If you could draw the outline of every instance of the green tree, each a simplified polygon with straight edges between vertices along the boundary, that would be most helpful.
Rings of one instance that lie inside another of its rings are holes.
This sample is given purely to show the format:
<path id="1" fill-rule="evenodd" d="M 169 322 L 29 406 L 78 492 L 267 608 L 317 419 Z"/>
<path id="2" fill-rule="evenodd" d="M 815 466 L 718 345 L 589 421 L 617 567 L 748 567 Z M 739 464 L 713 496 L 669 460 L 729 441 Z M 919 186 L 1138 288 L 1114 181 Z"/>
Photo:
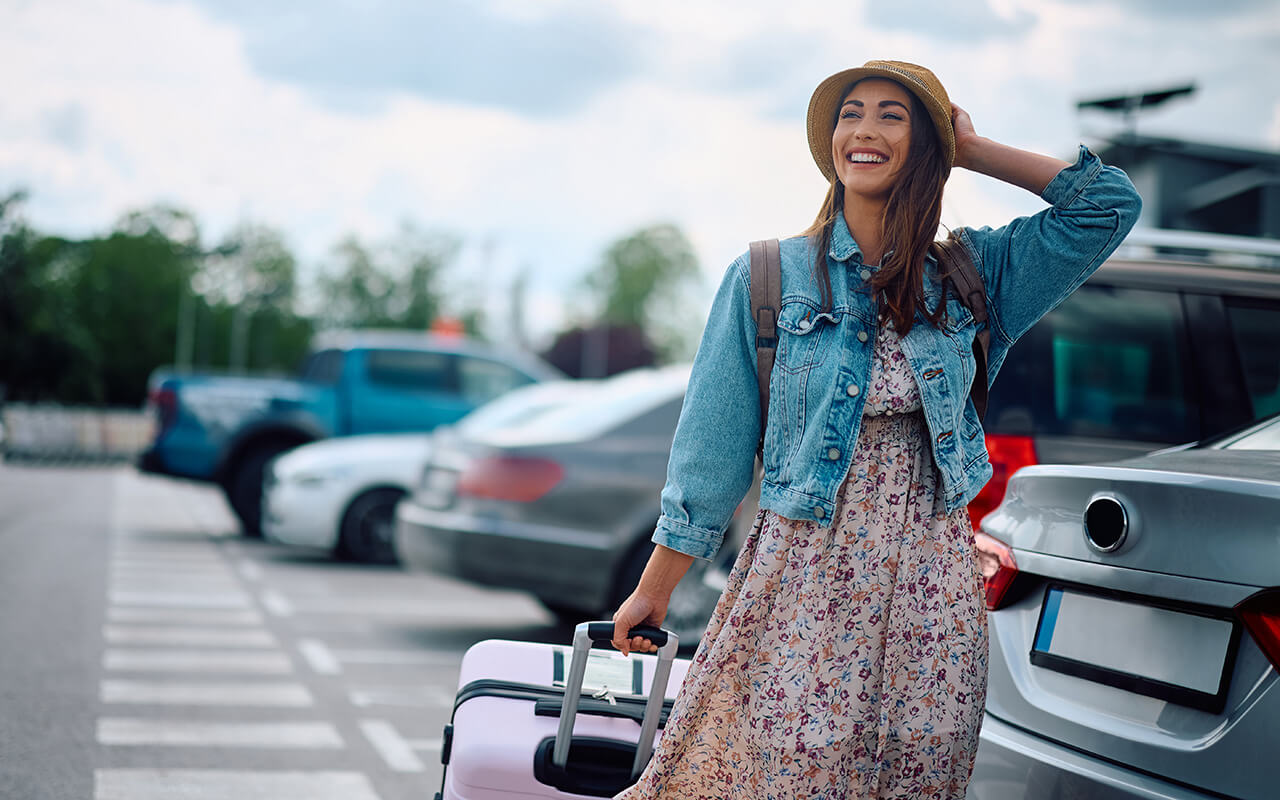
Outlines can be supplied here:
<path id="1" fill-rule="evenodd" d="M 353 236 L 346 237 L 334 248 L 332 265 L 319 277 L 318 286 L 322 305 L 319 314 L 321 323 L 327 327 L 388 327 L 427 330 L 443 312 L 444 304 L 440 286 L 442 272 L 452 260 L 457 250 L 457 241 L 448 236 L 427 234 L 406 226 L 389 243 L 372 248 Z"/>
<path id="2" fill-rule="evenodd" d="M 605 251 L 598 266 L 587 276 L 586 286 L 594 298 L 600 319 L 613 325 L 640 326 L 656 344 L 661 355 L 667 359 L 688 355 L 694 342 L 693 332 L 697 328 L 685 314 L 691 308 L 690 297 L 698 292 L 700 278 L 697 259 L 690 243 L 679 228 L 670 224 L 659 224 L 638 230 L 613 242 Z"/>

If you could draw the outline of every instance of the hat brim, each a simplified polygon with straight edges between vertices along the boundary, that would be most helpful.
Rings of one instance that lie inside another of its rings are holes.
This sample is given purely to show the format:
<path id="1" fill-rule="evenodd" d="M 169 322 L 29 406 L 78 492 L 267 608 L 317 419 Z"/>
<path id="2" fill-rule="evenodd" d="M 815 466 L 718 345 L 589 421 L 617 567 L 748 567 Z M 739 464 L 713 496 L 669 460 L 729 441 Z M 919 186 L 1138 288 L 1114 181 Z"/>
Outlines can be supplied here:
<path id="1" fill-rule="evenodd" d="M 954 165 L 955 147 L 949 100 L 945 105 L 914 77 L 908 73 L 885 68 L 864 66 L 845 70 L 830 76 L 821 82 L 811 97 L 807 118 L 807 133 L 811 153 L 822 174 L 833 183 L 836 179 L 832 148 L 832 138 L 837 112 L 851 85 L 866 78 L 884 78 L 896 82 L 919 99 L 928 112 L 941 145 L 948 169 Z"/>

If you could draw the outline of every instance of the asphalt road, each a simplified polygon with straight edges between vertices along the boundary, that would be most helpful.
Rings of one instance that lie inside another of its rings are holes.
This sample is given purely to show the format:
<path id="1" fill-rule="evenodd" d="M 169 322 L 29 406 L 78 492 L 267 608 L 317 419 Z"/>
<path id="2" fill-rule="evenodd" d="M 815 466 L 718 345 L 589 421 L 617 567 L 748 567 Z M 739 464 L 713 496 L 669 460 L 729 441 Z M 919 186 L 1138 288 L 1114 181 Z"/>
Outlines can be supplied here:
<path id="1" fill-rule="evenodd" d="M 349 564 L 240 537 L 220 494 L 206 487 L 140 475 L 128 467 L 57 468 L 0 463 L 0 793 L 3 800 L 152 800 L 233 798 L 243 800 L 424 800 L 439 790 L 441 731 L 450 714 L 462 653 L 477 640 L 499 638 L 568 643 L 571 634 L 525 595 L 488 591 L 439 577 Z"/>

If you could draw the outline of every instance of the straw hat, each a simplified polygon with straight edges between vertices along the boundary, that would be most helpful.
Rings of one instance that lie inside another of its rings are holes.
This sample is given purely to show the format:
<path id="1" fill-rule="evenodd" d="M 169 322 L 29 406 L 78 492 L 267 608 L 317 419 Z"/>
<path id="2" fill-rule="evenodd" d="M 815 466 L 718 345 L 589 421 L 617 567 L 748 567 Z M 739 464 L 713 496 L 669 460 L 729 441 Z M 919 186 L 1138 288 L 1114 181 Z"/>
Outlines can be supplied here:
<path id="1" fill-rule="evenodd" d="M 861 67 L 841 71 L 823 80 L 812 95 L 808 110 L 807 125 L 809 146 L 814 159 L 824 176 L 834 183 L 836 176 L 832 153 L 832 139 L 837 113 L 850 87 L 860 79 L 875 77 L 893 80 L 917 97 L 928 111 L 939 138 L 948 169 L 954 164 L 955 141 L 950 102 L 946 91 L 934 74 L 926 68 L 906 62 L 879 60 L 871 60 Z"/>

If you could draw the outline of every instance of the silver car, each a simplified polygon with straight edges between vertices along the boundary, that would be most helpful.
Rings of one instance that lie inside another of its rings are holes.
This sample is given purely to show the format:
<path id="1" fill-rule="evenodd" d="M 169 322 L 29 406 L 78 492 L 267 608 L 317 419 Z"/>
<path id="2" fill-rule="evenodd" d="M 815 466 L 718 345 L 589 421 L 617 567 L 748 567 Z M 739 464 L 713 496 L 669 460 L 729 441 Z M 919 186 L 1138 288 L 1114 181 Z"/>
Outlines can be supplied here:
<path id="1" fill-rule="evenodd" d="M 1280 754 L 1280 444 L 1279 416 L 1210 443 L 1104 465 L 1027 467 L 1014 475 L 1003 503 L 983 521 L 980 539 L 990 621 L 989 689 L 978 757 L 968 797 L 982 799 L 1278 798 L 1275 757 Z"/>
<path id="2" fill-rule="evenodd" d="M 670 446 L 687 384 L 689 366 L 634 370 L 583 388 L 576 400 L 504 429 L 448 432 L 435 438 L 432 456 L 414 493 L 396 508 L 395 545 L 406 567 L 444 573 L 479 583 L 531 591 L 553 613 L 569 620 L 609 614 L 636 584 L 648 557 Z M 719 593 L 719 587 L 703 580 L 709 562 L 698 560 L 672 595 L 666 623 L 691 644 L 696 643 Z M 749 520 L 752 509 L 746 505 L 738 520 Z M 721 550 L 730 559 L 737 547 L 730 545 Z"/>

